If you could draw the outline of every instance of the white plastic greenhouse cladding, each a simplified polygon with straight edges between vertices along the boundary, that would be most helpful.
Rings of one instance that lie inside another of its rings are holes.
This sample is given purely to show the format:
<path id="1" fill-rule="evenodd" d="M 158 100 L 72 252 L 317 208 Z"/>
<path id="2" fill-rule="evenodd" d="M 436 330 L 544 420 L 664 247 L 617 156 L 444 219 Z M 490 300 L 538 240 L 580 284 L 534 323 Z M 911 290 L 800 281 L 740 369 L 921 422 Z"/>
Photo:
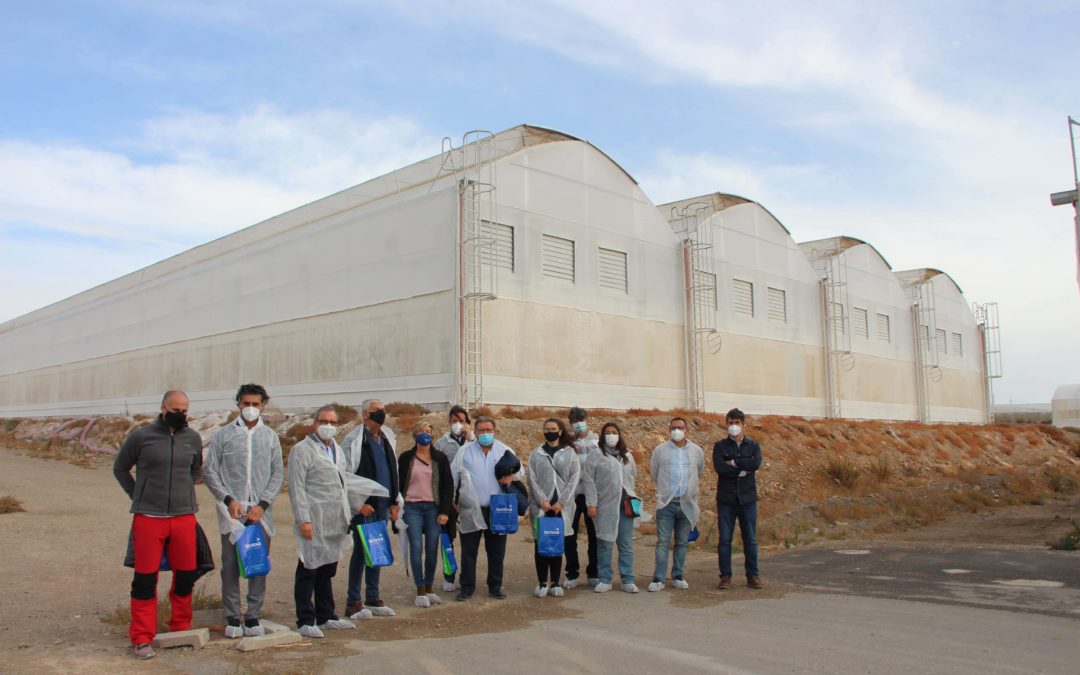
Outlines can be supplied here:
<path id="1" fill-rule="evenodd" d="M 239 382 L 263 382 L 283 409 L 307 408 L 333 400 L 352 405 L 372 396 L 439 406 L 481 395 L 487 406 L 688 407 L 688 278 L 710 304 L 700 364 L 705 409 L 722 411 L 736 404 L 751 413 L 982 422 L 987 406 L 980 331 L 960 290 L 947 275 L 930 269 L 897 273 L 870 244 L 848 237 L 796 244 L 787 229 L 760 204 L 721 192 L 656 207 L 627 172 L 596 147 L 560 132 L 520 125 L 493 136 L 487 166 L 494 184 L 494 205 L 477 214 L 487 238 L 479 260 L 495 281 L 481 306 L 482 338 L 467 346 L 466 271 L 470 249 L 462 234 L 470 213 L 463 186 L 478 178 L 447 152 L 290 211 L 0 325 L 0 416 L 21 416 L 155 412 L 165 389 L 184 388 L 195 411 L 227 408 Z M 684 268 L 684 239 L 673 230 L 673 214 L 693 208 L 698 213 L 707 273 Z M 920 356 L 919 332 L 930 336 Z"/>
<path id="2" fill-rule="evenodd" d="M 1080 384 L 1060 385 L 1054 392 L 1051 403 L 1052 424 L 1059 427 L 1075 427 L 1080 428 Z"/>

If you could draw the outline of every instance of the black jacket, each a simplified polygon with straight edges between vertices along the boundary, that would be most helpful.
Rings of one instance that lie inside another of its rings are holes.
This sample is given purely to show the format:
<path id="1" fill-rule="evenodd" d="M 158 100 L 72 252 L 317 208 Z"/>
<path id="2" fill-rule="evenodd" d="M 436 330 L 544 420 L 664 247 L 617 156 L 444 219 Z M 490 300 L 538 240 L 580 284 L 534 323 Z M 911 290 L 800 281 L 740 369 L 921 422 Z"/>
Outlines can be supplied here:
<path id="1" fill-rule="evenodd" d="M 755 475 L 761 464 L 762 454 L 758 442 L 748 436 L 744 435 L 742 443 L 737 443 L 729 437 L 715 443 L 713 449 L 713 463 L 718 476 L 716 498 L 718 503 L 732 505 L 741 505 L 754 503 L 758 500 Z M 734 459 L 735 467 L 725 463 L 730 459 Z M 747 475 L 740 478 L 739 473 L 746 470 Z"/>
<path id="2" fill-rule="evenodd" d="M 452 514 L 453 482 L 449 460 L 445 454 L 431 446 L 432 468 L 432 493 L 440 515 L 448 515 Z M 416 445 L 398 457 L 398 474 L 400 478 L 400 493 L 405 496 L 411 479 L 411 471 L 416 455 Z"/>
<path id="3" fill-rule="evenodd" d="M 202 441 L 200 435 L 188 426 L 174 433 L 160 415 L 156 421 L 131 433 L 123 443 L 114 461 L 113 474 L 132 501 L 130 513 L 154 516 L 176 516 L 196 513 L 198 509 L 194 484 L 200 475 L 202 466 Z M 134 466 L 135 478 L 130 474 Z"/>
<path id="4" fill-rule="evenodd" d="M 380 435 L 390 474 L 391 482 L 389 500 L 391 505 L 396 504 L 400 490 L 398 475 L 398 466 L 394 449 L 385 434 L 380 431 Z M 373 454 L 374 450 L 370 444 L 366 428 L 361 434 L 362 442 L 360 459 L 355 474 L 374 481 L 376 477 L 376 472 Z M 365 502 L 374 506 L 376 497 L 371 497 Z"/>

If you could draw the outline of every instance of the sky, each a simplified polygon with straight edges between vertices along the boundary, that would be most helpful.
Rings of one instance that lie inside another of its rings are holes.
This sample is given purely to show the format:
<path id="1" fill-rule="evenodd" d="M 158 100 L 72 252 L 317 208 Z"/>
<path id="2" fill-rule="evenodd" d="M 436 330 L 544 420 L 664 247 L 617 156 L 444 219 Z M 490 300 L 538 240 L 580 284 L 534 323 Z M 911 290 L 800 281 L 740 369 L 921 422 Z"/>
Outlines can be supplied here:
<path id="1" fill-rule="evenodd" d="M 554 128 L 591 142 L 624 166 L 655 204 L 720 190 L 760 201 L 801 241 L 843 234 L 871 242 L 897 270 L 932 266 L 950 273 L 971 302 L 999 302 L 1004 374 L 994 387 L 997 402 L 1048 402 L 1056 385 L 1080 381 L 1080 303 L 1072 207 L 1050 207 L 1048 194 L 1074 187 L 1067 115 L 1079 116 L 1080 1 L 700 2 L 619 0 L 502 2 L 233 1 L 39 0 L 4 3 L 0 40 L 0 323 L 215 238 L 438 152 L 443 139 L 474 129 L 500 130 L 524 123 Z"/>

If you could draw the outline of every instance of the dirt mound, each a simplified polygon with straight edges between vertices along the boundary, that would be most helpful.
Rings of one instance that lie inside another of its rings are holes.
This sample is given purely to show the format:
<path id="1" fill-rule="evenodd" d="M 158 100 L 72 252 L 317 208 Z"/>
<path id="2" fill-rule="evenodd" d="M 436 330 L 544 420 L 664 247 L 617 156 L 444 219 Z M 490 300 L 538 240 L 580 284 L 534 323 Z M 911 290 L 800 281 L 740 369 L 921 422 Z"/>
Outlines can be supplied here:
<path id="1" fill-rule="evenodd" d="M 1012 504 L 1035 504 L 1080 493 L 1080 431 L 1033 424 L 955 425 L 759 416 L 747 418 L 746 432 L 761 443 L 765 460 L 757 476 L 760 496 L 759 541 L 764 545 L 791 546 L 822 538 L 837 539 L 902 530 L 940 522 L 952 514 L 971 512 Z M 111 455 L 130 431 L 153 418 L 8 419 L 0 423 L 0 443 L 39 456 L 68 460 L 84 466 L 111 463 Z M 656 493 L 647 472 L 652 449 L 666 440 L 668 422 L 674 413 L 688 418 L 691 439 L 705 450 L 707 471 L 702 479 L 703 519 L 699 546 L 715 545 L 715 516 L 711 511 L 716 479 L 711 467 L 711 445 L 726 434 L 721 415 L 676 411 L 634 410 L 625 412 L 591 411 L 590 427 L 597 432 L 605 421 L 618 422 L 639 466 L 638 490 L 649 509 Z M 566 411 L 530 408 L 499 410 L 497 436 L 524 458 L 542 442 L 542 421 L 550 416 L 565 417 Z M 449 429 L 445 414 L 428 413 L 413 404 L 388 404 L 389 424 L 398 434 L 398 452 L 411 448 L 410 433 L 417 419 L 430 420 L 438 436 Z M 291 415 L 272 410 L 264 417 L 281 436 L 284 455 L 311 430 L 311 414 Z M 193 418 L 191 424 L 208 443 L 213 431 L 236 416 L 222 413 Z M 350 415 L 338 438 L 356 426 L 358 419 Z"/>

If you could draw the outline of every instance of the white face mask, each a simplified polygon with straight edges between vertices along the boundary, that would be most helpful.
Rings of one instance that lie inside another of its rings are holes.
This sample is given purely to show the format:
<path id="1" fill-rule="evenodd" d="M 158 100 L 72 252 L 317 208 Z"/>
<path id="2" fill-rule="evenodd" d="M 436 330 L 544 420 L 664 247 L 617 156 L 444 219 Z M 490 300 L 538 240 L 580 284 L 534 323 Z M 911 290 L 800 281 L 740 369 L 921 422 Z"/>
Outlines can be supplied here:
<path id="1" fill-rule="evenodd" d="M 328 424 L 322 424 L 317 427 L 317 432 L 319 436 L 325 440 L 331 440 L 336 436 L 338 429 L 336 425 Z"/>
<path id="2" fill-rule="evenodd" d="M 451 433 L 454 435 L 460 435 L 464 429 L 464 425 L 460 422 L 454 422 L 451 426 Z"/>
<path id="3" fill-rule="evenodd" d="M 254 422 L 260 418 L 261 411 L 258 407 L 248 406 L 241 409 L 241 417 L 247 422 Z"/>
<path id="4" fill-rule="evenodd" d="M 742 426 L 738 424 L 731 424 L 728 428 L 729 435 L 734 438 L 738 437 L 742 432 Z"/>
<path id="5" fill-rule="evenodd" d="M 685 438 L 685 430 L 676 428 L 671 430 L 670 433 L 671 440 L 677 443 L 681 441 Z"/>
<path id="6" fill-rule="evenodd" d="M 619 434 L 610 433 L 604 435 L 605 442 L 609 448 L 615 448 L 619 440 Z"/>

